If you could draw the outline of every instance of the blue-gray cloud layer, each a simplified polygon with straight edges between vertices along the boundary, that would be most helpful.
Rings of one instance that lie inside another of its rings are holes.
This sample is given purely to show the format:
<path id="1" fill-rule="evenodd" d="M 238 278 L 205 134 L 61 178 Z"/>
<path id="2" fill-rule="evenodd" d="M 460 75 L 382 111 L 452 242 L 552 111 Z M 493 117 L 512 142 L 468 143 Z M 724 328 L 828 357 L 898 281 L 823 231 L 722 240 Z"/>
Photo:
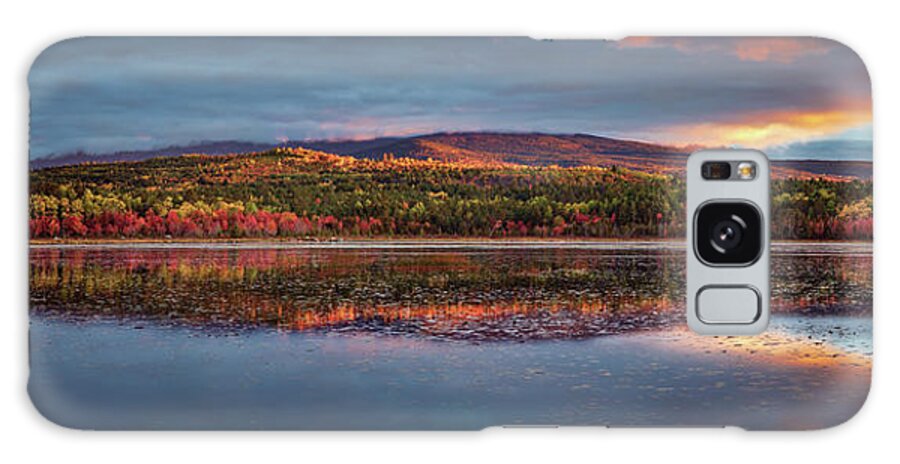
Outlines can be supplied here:
<path id="1" fill-rule="evenodd" d="M 798 142 L 784 146 L 770 148 L 766 153 L 771 157 L 777 159 L 811 159 L 834 160 L 861 160 L 872 161 L 873 144 L 871 140 L 857 140 L 826 139 Z"/>
<path id="2" fill-rule="evenodd" d="M 585 133 L 644 139 L 660 138 L 668 126 L 737 120 L 747 113 L 760 114 L 770 111 L 827 109 L 869 99 L 868 78 L 860 61 L 849 49 L 823 40 L 819 51 L 789 59 L 747 60 L 718 47 L 699 47 L 695 54 L 676 47 L 628 47 L 609 41 L 536 41 L 525 38 L 396 39 L 392 38 L 87 38 L 62 42 L 49 48 L 36 60 L 29 77 L 31 92 L 31 157 L 82 150 L 96 152 L 149 148 L 207 140 L 240 140 L 270 142 L 280 139 L 351 138 L 461 130 L 498 130 Z"/>

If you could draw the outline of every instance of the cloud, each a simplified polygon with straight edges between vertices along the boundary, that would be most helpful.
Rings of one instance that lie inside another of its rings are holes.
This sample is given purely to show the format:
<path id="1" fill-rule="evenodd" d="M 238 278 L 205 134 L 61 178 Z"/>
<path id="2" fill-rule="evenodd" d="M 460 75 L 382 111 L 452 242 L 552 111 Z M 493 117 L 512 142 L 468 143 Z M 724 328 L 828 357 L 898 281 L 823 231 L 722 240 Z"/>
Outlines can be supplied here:
<path id="1" fill-rule="evenodd" d="M 792 159 L 857 160 L 872 161 L 873 145 L 872 140 L 845 140 L 827 139 L 804 142 L 800 142 L 778 147 L 767 151 L 768 155 L 773 158 L 784 159 Z"/>
<path id="2" fill-rule="evenodd" d="M 537 41 L 525 38 L 89 38 L 64 42 L 48 49 L 36 61 L 29 76 L 31 96 L 31 157 L 82 150 L 96 152 L 151 148 L 207 140 L 242 140 L 268 143 L 278 139 L 355 138 L 466 130 L 495 130 L 585 133 L 689 144 L 780 144 L 825 137 L 871 120 L 869 77 L 855 53 L 820 39 L 675 39 L 633 38 L 618 42 L 593 40 Z"/>
<path id="3" fill-rule="evenodd" d="M 679 37 L 628 37 L 618 42 L 618 46 L 623 49 L 634 48 L 671 48 L 687 54 L 700 54 L 721 53 L 731 55 L 742 61 L 750 61 L 757 62 L 774 61 L 782 63 L 791 63 L 804 56 L 826 54 L 836 47 L 834 43 L 820 39 L 810 38 L 768 38 L 764 37 L 748 38 L 701 38 Z"/>

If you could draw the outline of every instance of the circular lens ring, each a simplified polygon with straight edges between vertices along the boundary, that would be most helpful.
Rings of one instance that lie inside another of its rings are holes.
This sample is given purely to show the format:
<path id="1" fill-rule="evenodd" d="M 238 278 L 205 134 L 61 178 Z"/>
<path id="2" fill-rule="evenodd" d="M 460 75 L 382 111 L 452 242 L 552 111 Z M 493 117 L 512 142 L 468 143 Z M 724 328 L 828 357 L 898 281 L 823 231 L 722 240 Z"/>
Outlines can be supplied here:
<path id="1" fill-rule="evenodd" d="M 699 205 L 694 212 L 694 221 L 693 246 L 695 254 L 703 264 L 714 267 L 723 266 L 750 266 L 762 255 L 765 244 L 765 227 L 762 221 L 764 217 L 756 205 L 746 201 L 728 201 L 712 200 Z M 731 225 L 733 234 L 725 230 L 721 235 L 716 233 L 723 229 L 722 221 L 734 221 Z M 730 244 L 740 242 L 737 246 L 732 248 Z M 720 244 L 725 244 L 729 249 L 723 248 Z"/>

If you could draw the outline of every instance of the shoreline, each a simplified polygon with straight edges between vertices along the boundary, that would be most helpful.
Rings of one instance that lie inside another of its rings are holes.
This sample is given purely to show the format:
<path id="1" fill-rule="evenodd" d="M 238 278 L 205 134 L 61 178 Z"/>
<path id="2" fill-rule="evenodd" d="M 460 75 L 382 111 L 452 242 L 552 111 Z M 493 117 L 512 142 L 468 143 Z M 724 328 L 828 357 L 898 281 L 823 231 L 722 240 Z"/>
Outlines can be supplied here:
<path id="1" fill-rule="evenodd" d="M 227 250 L 278 249 L 289 250 L 391 250 L 531 250 L 546 249 L 619 250 L 653 250 L 682 251 L 687 248 L 683 239 L 576 239 L 572 240 L 516 238 L 512 239 L 446 238 L 408 239 L 377 239 L 330 241 L 268 240 L 249 239 L 229 240 L 95 240 L 73 241 L 29 241 L 28 250 L 74 249 L 145 250 L 158 249 L 185 250 L 194 249 Z M 771 250 L 780 254 L 796 252 L 796 247 L 805 248 L 804 254 L 817 253 L 823 249 L 836 249 L 851 253 L 872 254 L 873 241 L 835 241 L 791 240 L 787 241 L 772 241 Z"/>
<path id="2" fill-rule="evenodd" d="M 160 245 L 176 247 L 206 246 L 217 247 L 287 247 L 310 248 L 349 248 L 374 245 L 439 246 L 532 246 L 536 245 L 561 246 L 660 244 L 680 248 L 684 248 L 684 238 L 662 238 L 646 237 L 624 238 L 547 238 L 527 237 L 499 238 L 477 237 L 354 237 L 349 239 L 313 240 L 306 240 L 291 238 L 274 238 L 268 239 L 250 238 L 195 239 L 189 238 L 167 239 L 148 238 L 144 239 L 32 239 L 28 241 L 29 248 L 82 247 L 102 247 L 153 246 Z M 809 245 L 853 245 L 870 247 L 875 243 L 871 240 L 840 240 L 787 239 L 771 241 L 772 246 Z"/>

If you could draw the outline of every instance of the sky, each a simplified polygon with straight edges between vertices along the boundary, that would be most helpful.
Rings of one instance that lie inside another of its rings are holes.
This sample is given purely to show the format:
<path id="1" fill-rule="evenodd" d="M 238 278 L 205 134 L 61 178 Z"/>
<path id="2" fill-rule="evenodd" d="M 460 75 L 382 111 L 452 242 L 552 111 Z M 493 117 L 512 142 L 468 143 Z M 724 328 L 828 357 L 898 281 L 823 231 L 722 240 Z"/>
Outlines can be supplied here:
<path id="1" fill-rule="evenodd" d="M 616 41 L 592 40 L 539 41 L 526 38 L 78 38 L 54 44 L 36 58 L 29 75 L 31 103 L 31 159 L 80 151 L 95 153 L 157 148 L 219 139 L 277 143 L 284 140 L 353 139 L 460 131 L 583 133 L 685 146 L 735 146 L 761 149 L 774 158 L 872 159 L 871 90 L 866 67 L 852 50 L 831 40 L 807 38 L 680 38 L 634 37 Z"/>

